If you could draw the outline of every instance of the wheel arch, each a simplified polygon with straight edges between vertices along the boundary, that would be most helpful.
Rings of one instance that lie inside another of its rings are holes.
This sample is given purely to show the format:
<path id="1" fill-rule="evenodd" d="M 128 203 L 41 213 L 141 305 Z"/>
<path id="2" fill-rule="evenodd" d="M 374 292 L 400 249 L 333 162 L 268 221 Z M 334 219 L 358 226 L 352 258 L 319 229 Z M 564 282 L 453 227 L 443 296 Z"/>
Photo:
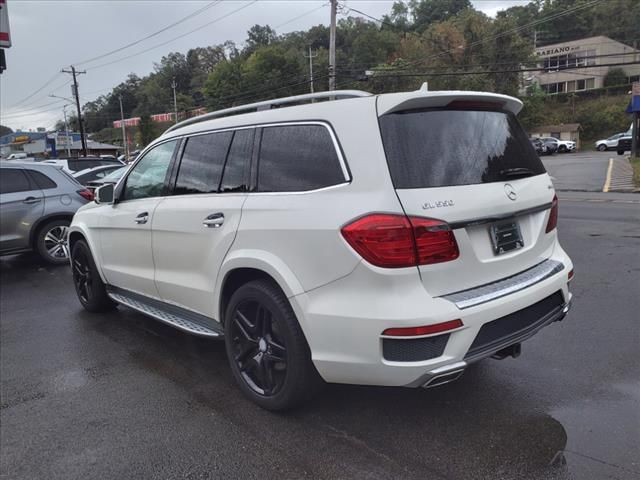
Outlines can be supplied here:
<path id="1" fill-rule="evenodd" d="M 283 292 L 288 299 L 303 292 L 302 286 L 291 270 L 281 260 L 265 251 L 251 255 L 235 255 L 231 258 L 227 258 L 218 276 L 215 303 L 219 320 L 223 324 L 226 307 L 233 293 L 242 285 L 253 280 L 262 279 L 267 279 L 274 282 Z M 296 310 L 295 305 L 291 305 Z"/>
<path id="2" fill-rule="evenodd" d="M 49 222 L 57 220 L 68 220 L 71 224 L 74 214 L 73 212 L 59 212 L 46 215 L 38 219 L 33 225 L 30 232 L 30 237 L 29 244 L 32 248 L 36 247 L 37 238 L 41 228 Z"/>
<path id="3" fill-rule="evenodd" d="M 101 268 L 102 266 L 101 258 L 96 246 L 90 237 L 90 236 L 75 224 L 70 227 L 68 245 L 70 255 L 74 245 L 80 240 L 84 240 L 88 245 L 98 272 L 103 282 L 106 284 L 108 283 Z"/>

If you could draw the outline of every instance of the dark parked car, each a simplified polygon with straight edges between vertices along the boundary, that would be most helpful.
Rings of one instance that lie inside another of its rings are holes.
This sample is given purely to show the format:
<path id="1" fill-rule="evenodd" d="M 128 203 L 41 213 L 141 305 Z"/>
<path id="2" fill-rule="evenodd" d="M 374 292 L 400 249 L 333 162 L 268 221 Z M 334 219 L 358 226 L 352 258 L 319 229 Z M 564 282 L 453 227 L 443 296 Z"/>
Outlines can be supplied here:
<path id="1" fill-rule="evenodd" d="M 623 137 L 619 139 L 618 144 L 616 148 L 618 156 L 619 155 L 623 155 L 625 151 L 631 151 L 632 145 L 632 137 L 630 136 L 628 137 Z"/>
<path id="2" fill-rule="evenodd" d="M 547 146 L 540 139 L 536 138 L 530 140 L 532 145 L 538 154 L 539 155 L 545 155 L 549 154 L 549 152 Z"/>
<path id="3" fill-rule="evenodd" d="M 76 210 L 93 199 L 93 194 L 82 186 L 59 166 L 36 162 L 23 163 L 18 161 L 0 162 L 0 254 L 7 255 L 32 250 L 38 252 L 43 259 L 52 264 L 66 264 L 69 260 L 69 252 L 67 246 L 67 238 L 68 228 Z"/>
<path id="4" fill-rule="evenodd" d="M 540 142 L 546 147 L 546 151 L 545 154 L 547 155 L 551 155 L 557 152 L 558 150 L 558 144 L 557 140 L 554 139 L 542 138 L 535 137 L 530 140 L 533 141 Z"/>

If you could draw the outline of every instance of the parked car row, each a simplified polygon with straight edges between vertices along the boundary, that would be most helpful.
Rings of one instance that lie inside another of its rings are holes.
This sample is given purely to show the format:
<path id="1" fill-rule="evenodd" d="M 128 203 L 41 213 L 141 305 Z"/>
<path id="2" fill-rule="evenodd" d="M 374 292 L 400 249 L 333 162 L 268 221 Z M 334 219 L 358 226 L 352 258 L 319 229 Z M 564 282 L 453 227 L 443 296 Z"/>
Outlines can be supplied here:
<path id="1" fill-rule="evenodd" d="M 554 137 L 534 137 L 529 139 L 539 155 L 551 155 L 555 153 L 571 153 L 576 151 L 576 142 L 573 141 L 561 140 Z"/>

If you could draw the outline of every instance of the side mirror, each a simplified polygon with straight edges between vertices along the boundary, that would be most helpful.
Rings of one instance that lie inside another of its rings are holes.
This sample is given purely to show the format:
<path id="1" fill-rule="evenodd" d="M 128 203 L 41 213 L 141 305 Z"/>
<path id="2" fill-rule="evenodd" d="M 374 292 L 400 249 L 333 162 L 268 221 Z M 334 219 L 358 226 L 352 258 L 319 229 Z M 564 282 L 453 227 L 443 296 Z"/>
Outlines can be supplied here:
<path id="1" fill-rule="evenodd" d="M 114 194 L 115 184 L 106 184 L 96 189 L 95 194 L 95 202 L 98 204 L 114 204 Z"/>

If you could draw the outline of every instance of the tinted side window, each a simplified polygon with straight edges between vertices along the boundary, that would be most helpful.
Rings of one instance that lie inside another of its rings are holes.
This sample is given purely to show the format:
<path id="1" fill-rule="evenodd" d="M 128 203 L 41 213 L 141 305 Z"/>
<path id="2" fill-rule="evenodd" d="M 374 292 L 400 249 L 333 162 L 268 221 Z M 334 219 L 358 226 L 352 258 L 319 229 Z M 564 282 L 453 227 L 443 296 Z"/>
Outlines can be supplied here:
<path id="1" fill-rule="evenodd" d="M 345 180 L 333 142 L 327 128 L 321 125 L 285 125 L 264 128 L 261 143 L 258 177 L 258 191 L 302 191 L 316 189 L 345 182 Z"/>
<path id="2" fill-rule="evenodd" d="M 219 187 L 225 160 L 233 134 L 233 132 L 222 132 L 191 137 L 187 141 L 182 157 L 174 190 L 174 195 L 188 194 L 209 193 L 217 192 Z"/>
<path id="3" fill-rule="evenodd" d="M 28 172 L 31 177 L 40 189 L 44 190 L 47 189 L 52 189 L 57 188 L 57 184 L 54 181 L 44 174 L 38 171 L 32 170 L 28 170 Z"/>
<path id="4" fill-rule="evenodd" d="M 74 172 L 96 167 L 101 165 L 99 160 L 68 160 L 69 170 L 75 171 Z"/>
<path id="5" fill-rule="evenodd" d="M 174 140 L 163 143 L 148 151 L 145 155 L 133 168 L 126 179 L 123 199 L 128 200 L 155 197 L 163 194 L 165 181 L 166 176 L 177 141 Z"/>
<path id="6" fill-rule="evenodd" d="M 247 129 L 245 130 L 239 130 L 235 132 L 230 150 L 226 162 L 220 189 L 221 192 L 235 192 L 247 190 L 246 177 L 252 154 L 253 149 L 254 129 Z"/>
<path id="7" fill-rule="evenodd" d="M 29 191 L 33 189 L 27 177 L 23 171 L 19 169 L 11 169 L 7 168 L 1 170 L 0 177 L 0 194 L 14 193 L 18 192 Z"/>

